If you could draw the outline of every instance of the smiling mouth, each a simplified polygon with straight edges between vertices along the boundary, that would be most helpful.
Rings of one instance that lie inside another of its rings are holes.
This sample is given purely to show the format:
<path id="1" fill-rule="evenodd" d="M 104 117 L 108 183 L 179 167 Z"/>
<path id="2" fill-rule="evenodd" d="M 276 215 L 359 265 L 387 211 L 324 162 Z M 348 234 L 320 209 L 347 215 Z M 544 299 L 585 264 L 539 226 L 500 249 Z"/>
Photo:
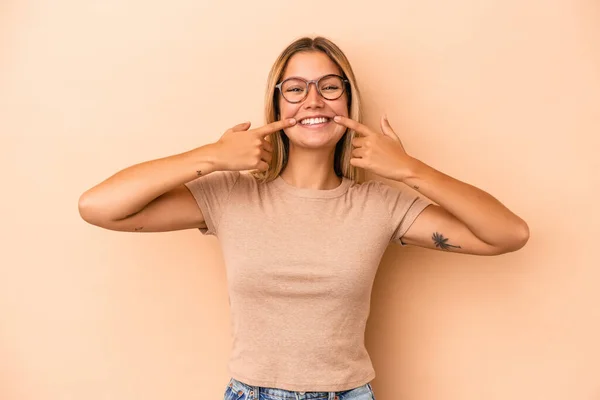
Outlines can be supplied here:
<path id="1" fill-rule="evenodd" d="M 319 128 L 324 126 L 328 124 L 331 120 L 330 118 L 324 117 L 319 117 L 315 118 L 306 118 L 302 120 L 299 121 L 299 125 L 305 128 Z"/>

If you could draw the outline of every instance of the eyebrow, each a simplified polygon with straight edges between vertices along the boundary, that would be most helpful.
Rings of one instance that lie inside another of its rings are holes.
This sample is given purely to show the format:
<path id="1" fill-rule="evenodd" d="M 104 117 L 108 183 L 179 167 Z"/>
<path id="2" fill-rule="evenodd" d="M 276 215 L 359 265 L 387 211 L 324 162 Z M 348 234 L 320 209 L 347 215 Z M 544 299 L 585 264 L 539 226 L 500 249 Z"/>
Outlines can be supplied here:
<path id="1" fill-rule="evenodd" d="M 295 75 L 293 76 L 282 77 L 282 81 L 286 79 L 293 78 L 298 78 L 303 79 L 309 81 L 307 80 L 311 80 L 301 76 L 300 76 Z M 324 76 L 333 75 L 342 76 L 338 73 L 328 73 L 315 78 L 315 80 L 320 78 Z"/>

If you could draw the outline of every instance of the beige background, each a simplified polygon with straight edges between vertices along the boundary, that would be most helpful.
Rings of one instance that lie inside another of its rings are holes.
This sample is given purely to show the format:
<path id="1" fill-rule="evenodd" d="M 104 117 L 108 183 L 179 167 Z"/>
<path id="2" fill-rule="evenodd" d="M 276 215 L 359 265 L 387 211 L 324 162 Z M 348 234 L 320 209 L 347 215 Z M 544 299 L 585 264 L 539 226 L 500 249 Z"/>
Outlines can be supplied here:
<path id="1" fill-rule="evenodd" d="M 154 234 L 117 233 L 87 225 L 76 212 L 79 194 L 127 165 L 188 150 L 218 139 L 224 130 L 245 119 L 262 125 L 263 92 L 269 68 L 281 49 L 303 34 L 321 34 L 334 40 L 349 56 L 364 94 L 367 123 L 374 127 L 385 110 L 409 153 L 442 171 L 490 192 L 529 223 L 532 237 L 523 251 L 496 257 L 474 257 L 392 245 L 385 254 L 375 284 L 366 341 L 378 375 L 373 384 L 378 400 L 600 400 L 600 266 L 597 258 L 600 121 L 600 5 L 594 1 L 439 0 L 361 3 L 263 1 L 227 3 L 188 0 L 148 1 L 4 0 L 0 5 L 0 133 L 2 184 L 2 253 L 0 273 L 0 396 L 3 400 L 140 399 L 220 399 L 227 380 L 226 363 L 230 348 L 229 316 L 224 268 L 218 241 L 194 231 Z"/>

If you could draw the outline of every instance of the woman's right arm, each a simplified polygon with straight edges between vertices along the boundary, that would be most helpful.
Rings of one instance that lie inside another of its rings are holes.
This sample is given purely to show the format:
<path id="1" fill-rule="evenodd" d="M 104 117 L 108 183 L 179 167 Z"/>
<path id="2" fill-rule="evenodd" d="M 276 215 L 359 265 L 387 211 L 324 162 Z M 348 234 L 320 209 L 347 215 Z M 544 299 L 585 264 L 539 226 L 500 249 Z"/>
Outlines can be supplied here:
<path id="1" fill-rule="evenodd" d="M 195 199 L 184 183 L 218 170 L 228 170 L 241 171 L 251 169 L 267 170 L 271 161 L 272 145 L 266 136 L 296 124 L 294 119 L 272 122 L 257 129 L 248 130 L 250 126 L 249 122 L 236 125 L 225 132 L 218 141 L 180 154 L 140 163 L 124 169 L 83 193 L 79 200 L 79 213 L 84 220 L 91 224 L 111 230 L 139 232 L 160 232 L 196 228 L 206 228 L 204 217 Z"/>
<path id="2" fill-rule="evenodd" d="M 89 223 L 109 230 L 140 232 L 158 232 L 205 227 L 204 217 L 190 191 L 184 184 L 200 176 L 206 175 L 218 169 L 218 146 L 213 143 L 182 153 L 133 165 L 120 171 L 83 193 L 79 200 L 79 212 L 82 218 Z"/>

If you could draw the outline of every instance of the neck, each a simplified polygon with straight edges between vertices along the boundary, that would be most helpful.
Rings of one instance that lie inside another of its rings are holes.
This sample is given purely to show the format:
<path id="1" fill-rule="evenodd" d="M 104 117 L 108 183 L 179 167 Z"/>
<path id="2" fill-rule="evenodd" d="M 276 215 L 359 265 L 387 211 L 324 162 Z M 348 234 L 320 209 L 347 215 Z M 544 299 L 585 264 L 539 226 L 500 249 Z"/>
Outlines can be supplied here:
<path id="1" fill-rule="evenodd" d="M 288 184 L 301 188 L 324 190 L 334 189 L 342 183 L 342 178 L 336 175 L 333 167 L 334 163 L 335 148 L 307 149 L 300 149 L 290 146 L 290 148 L 287 165 L 280 175 Z"/>

